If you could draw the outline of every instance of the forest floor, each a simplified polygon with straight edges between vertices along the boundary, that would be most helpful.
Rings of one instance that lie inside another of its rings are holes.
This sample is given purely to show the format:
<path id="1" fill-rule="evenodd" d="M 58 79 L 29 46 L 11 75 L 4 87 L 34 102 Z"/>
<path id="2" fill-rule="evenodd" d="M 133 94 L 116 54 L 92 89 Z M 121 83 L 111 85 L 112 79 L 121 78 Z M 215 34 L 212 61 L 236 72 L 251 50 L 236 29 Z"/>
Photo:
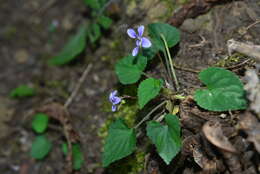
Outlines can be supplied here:
<path id="1" fill-rule="evenodd" d="M 63 173 L 66 161 L 60 148 L 64 138 L 60 125 L 54 122 L 48 133 L 48 137 L 54 142 L 52 152 L 42 161 L 33 160 L 29 154 L 32 142 L 35 136 L 31 128 L 31 122 L 34 111 L 50 103 L 57 103 L 64 104 L 69 97 L 86 67 L 91 63 L 92 66 L 80 90 L 68 108 L 71 118 L 70 122 L 79 136 L 86 163 L 78 173 L 91 173 L 98 174 L 111 172 L 101 167 L 102 138 L 97 134 L 110 113 L 104 112 L 109 92 L 119 86 L 114 69 L 115 62 L 127 53 L 131 52 L 130 41 L 126 34 L 126 29 L 158 21 L 163 22 L 172 21 L 175 13 L 187 4 L 194 2 L 193 0 L 184 2 L 180 0 L 175 2 L 167 1 L 146 0 L 142 2 L 136 1 L 115 1 L 107 10 L 114 20 L 113 27 L 104 33 L 97 45 L 88 45 L 86 51 L 70 64 L 62 67 L 48 66 L 46 62 L 53 56 L 58 53 L 83 20 L 88 20 L 88 9 L 81 1 L 51 0 L 37 0 L 25 2 L 17 0 L 0 1 L 0 19 L 1 23 L 0 36 L 0 147 L 0 173 L 7 174 L 17 173 L 22 174 L 36 173 L 43 174 Z M 249 110 L 219 113 L 206 111 L 198 107 L 192 99 L 188 99 L 180 104 L 180 115 L 182 127 L 183 147 L 181 154 L 168 166 L 163 165 L 161 160 L 151 149 L 149 157 L 145 162 L 146 173 L 152 174 L 167 173 L 183 173 L 187 174 L 198 173 L 234 173 L 255 174 L 260 172 L 259 141 L 259 118 Z M 204 12 L 196 14 L 194 19 L 185 17 L 178 25 L 181 32 L 181 43 L 172 51 L 175 56 L 174 60 L 181 69 L 177 67 L 177 76 L 183 89 L 187 95 L 192 95 L 195 88 L 202 86 L 198 78 L 198 72 L 208 66 L 217 65 L 229 68 L 243 79 L 247 69 L 254 68 L 254 62 L 248 60 L 248 56 L 236 55 L 229 59 L 227 41 L 231 39 L 246 43 L 260 44 L 260 23 L 251 24 L 260 20 L 260 4 L 258 0 L 223 1 L 211 0 L 216 2 Z M 37 88 L 37 96 L 17 100 L 9 97 L 10 91 L 21 84 L 27 84 Z M 163 72 L 159 60 L 155 60 L 155 66 L 146 70 L 159 77 Z M 205 134 L 205 128 L 210 132 L 217 132 L 217 137 Z M 50 25 L 57 24 L 56 31 L 50 32 Z M 251 134 L 244 130 L 255 127 Z M 235 153 L 227 147 L 230 143 Z"/>

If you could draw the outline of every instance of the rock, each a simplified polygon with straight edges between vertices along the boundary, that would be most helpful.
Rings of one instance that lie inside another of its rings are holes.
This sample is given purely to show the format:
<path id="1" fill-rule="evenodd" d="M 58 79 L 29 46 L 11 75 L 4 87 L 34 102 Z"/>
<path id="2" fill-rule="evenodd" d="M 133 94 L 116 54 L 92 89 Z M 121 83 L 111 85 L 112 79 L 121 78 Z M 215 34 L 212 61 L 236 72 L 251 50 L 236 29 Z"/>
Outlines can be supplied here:
<path id="1" fill-rule="evenodd" d="M 29 57 L 29 53 L 24 49 L 19 49 L 21 50 L 16 51 L 14 56 L 17 63 L 23 64 L 27 62 Z"/>

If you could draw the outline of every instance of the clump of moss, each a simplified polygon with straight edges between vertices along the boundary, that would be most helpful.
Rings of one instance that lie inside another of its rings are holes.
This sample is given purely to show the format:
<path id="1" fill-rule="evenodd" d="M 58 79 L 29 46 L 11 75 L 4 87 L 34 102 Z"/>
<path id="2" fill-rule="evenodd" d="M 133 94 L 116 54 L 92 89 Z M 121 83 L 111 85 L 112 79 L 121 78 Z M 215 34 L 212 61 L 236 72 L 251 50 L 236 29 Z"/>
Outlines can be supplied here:
<path id="1" fill-rule="evenodd" d="M 222 59 L 220 60 L 215 64 L 214 65 L 214 66 L 223 67 L 228 67 L 236 64 L 241 61 L 245 58 L 245 57 L 241 54 L 236 53 L 232 55 L 227 57 L 227 58 Z"/>
<path id="2" fill-rule="evenodd" d="M 102 108 L 104 112 L 109 112 L 108 118 L 107 119 L 103 125 L 99 128 L 98 132 L 99 138 L 100 136 L 103 140 L 103 144 L 106 136 L 107 136 L 109 127 L 112 122 L 117 118 L 123 118 L 128 126 L 130 127 L 134 127 L 136 118 L 136 114 L 138 110 L 138 106 L 137 103 L 132 101 L 127 103 L 123 100 L 119 106 L 117 111 L 113 113 L 111 113 L 111 104 L 106 98 L 103 104 Z M 135 153 L 112 164 L 107 168 L 107 172 L 113 174 L 136 174 L 141 173 L 144 167 L 145 155 L 145 153 L 141 151 L 136 151 Z"/>
<path id="3" fill-rule="evenodd" d="M 104 103 L 103 107 L 103 111 L 108 112 L 110 112 L 107 119 L 103 125 L 101 127 L 98 132 L 98 134 L 101 138 L 105 138 L 106 137 L 108 133 L 108 129 L 111 123 L 117 118 L 123 118 L 128 126 L 131 127 L 133 127 L 135 122 L 136 115 L 138 108 L 137 104 L 135 103 L 130 105 L 125 103 L 124 99 L 119 106 L 117 111 L 115 113 L 111 113 L 111 103 L 107 101 L 105 102 Z"/>

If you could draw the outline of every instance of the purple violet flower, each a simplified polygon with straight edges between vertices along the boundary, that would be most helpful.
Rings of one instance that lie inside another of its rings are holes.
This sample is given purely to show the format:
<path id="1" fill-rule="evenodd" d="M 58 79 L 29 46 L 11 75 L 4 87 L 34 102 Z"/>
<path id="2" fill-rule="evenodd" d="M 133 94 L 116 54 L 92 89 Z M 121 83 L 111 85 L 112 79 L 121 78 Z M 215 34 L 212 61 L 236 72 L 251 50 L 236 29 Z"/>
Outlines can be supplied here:
<path id="1" fill-rule="evenodd" d="M 116 90 L 112 92 L 111 92 L 109 96 L 109 99 L 112 104 L 112 112 L 115 112 L 117 108 L 117 106 L 115 106 L 121 102 L 121 98 L 117 96 L 115 95 L 117 95 L 117 91 Z"/>
<path id="2" fill-rule="evenodd" d="M 134 56 L 136 56 L 138 54 L 139 50 L 141 47 L 146 48 L 152 47 L 150 46 L 152 45 L 149 39 L 145 37 L 142 36 L 144 32 L 144 26 L 142 25 L 140 26 L 139 26 L 137 30 L 138 32 L 137 34 L 134 29 L 131 28 L 127 30 L 127 33 L 131 38 L 136 39 L 136 47 L 133 49 L 132 54 Z"/>

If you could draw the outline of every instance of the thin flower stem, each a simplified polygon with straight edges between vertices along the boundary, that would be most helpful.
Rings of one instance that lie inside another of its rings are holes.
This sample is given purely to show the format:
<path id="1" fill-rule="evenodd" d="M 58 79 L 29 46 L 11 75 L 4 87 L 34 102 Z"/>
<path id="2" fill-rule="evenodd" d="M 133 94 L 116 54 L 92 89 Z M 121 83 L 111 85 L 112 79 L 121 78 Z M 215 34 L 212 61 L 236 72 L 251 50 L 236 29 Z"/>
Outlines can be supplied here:
<path id="1" fill-rule="evenodd" d="M 173 86 L 173 81 L 172 83 L 173 78 L 170 67 L 169 64 L 170 66 L 169 59 L 168 61 L 166 53 L 164 50 L 163 52 L 166 62 L 166 70 L 169 76 L 171 85 Z"/>
<path id="2" fill-rule="evenodd" d="M 157 55 L 159 58 L 161 62 L 163 67 L 164 67 L 165 73 L 164 71 L 165 74 L 165 78 L 166 76 L 167 81 L 170 81 L 170 78 L 168 73 L 167 68 L 164 63 L 160 54 L 161 53 L 157 53 Z"/>
<path id="3" fill-rule="evenodd" d="M 148 78 L 152 78 L 150 75 L 144 72 L 141 73 Z"/>
<path id="4" fill-rule="evenodd" d="M 134 128 L 135 129 L 136 129 L 144 122 L 148 120 L 153 113 L 167 102 L 166 100 L 164 101 L 158 105 L 145 116 Z"/>
<path id="5" fill-rule="evenodd" d="M 173 75 L 176 86 L 177 91 L 178 91 L 180 87 L 177 79 L 175 71 L 173 67 L 173 64 L 170 52 L 168 46 L 168 45 L 164 36 L 164 35 L 161 34 L 161 36 L 163 40 L 167 54 L 167 57 L 169 60 L 172 73 L 172 75 Z"/>

